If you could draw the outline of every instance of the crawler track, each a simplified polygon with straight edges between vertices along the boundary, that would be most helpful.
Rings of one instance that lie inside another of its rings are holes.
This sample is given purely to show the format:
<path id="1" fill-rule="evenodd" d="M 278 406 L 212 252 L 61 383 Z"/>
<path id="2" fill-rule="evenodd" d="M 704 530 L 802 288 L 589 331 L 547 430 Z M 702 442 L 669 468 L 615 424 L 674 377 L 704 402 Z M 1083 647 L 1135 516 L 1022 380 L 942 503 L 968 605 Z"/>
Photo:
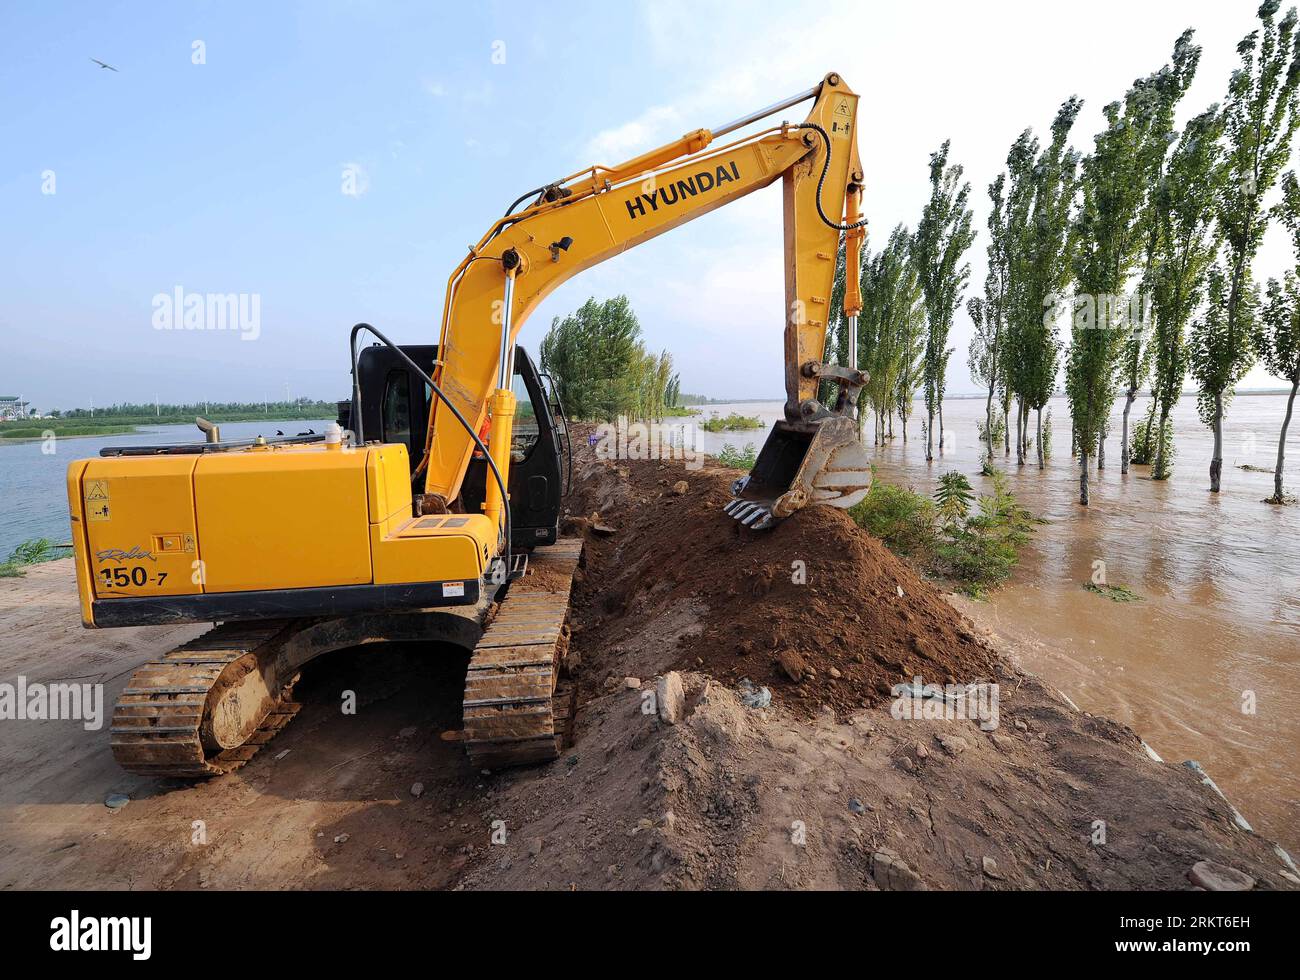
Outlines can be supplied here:
<path id="1" fill-rule="evenodd" d="M 563 539 L 551 546 L 535 550 L 530 558 L 528 575 L 514 583 L 497 613 L 476 646 L 467 672 L 463 708 L 466 749 L 475 767 L 493 769 L 553 760 L 571 743 L 576 692 L 575 682 L 561 678 L 569 640 L 567 621 L 572 581 L 582 554 L 582 539 Z"/>
<path id="2" fill-rule="evenodd" d="M 137 669 L 114 707 L 109 741 L 115 758 L 125 770 L 146 775 L 189 777 L 221 774 L 240 767 L 294 717 L 300 706 L 289 699 L 290 685 L 276 685 L 274 690 L 257 690 L 257 681 L 273 672 L 274 658 L 288 629 L 284 622 L 224 624 Z M 252 729 L 242 741 L 231 746 L 232 731 Z M 239 683 L 255 672 L 260 676 L 252 683 Z"/>
<path id="3" fill-rule="evenodd" d="M 299 667 L 328 650 L 385 640 L 454 642 L 467 646 L 477 638 L 465 682 L 464 721 L 466 749 L 475 767 L 496 768 L 553 760 L 572 740 L 576 685 L 561 677 L 569 639 L 567 620 L 571 583 L 583 550 L 581 539 L 566 539 L 532 553 L 528 575 L 514 584 L 480 637 L 476 620 L 430 610 L 330 620 L 298 620 L 223 624 L 136 670 L 114 707 L 109 741 L 116 761 L 127 771 L 154 776 L 193 778 L 227 773 L 245 764 L 295 716 L 300 707 L 290 696 Z"/>

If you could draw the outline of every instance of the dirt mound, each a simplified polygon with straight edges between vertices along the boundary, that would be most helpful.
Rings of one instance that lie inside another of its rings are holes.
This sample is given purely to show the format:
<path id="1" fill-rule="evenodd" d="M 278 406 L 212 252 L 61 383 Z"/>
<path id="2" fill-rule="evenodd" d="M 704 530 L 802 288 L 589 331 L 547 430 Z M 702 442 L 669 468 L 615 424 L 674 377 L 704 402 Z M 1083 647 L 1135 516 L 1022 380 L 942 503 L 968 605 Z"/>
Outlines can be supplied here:
<path id="1" fill-rule="evenodd" d="M 659 635 L 668 648 L 643 668 L 629 662 L 629 671 L 674 667 L 702 671 L 727 683 L 746 678 L 771 689 L 779 701 L 808 717 L 826 704 L 842 715 L 887 699 L 892 685 L 921 677 L 925 683 L 975 683 L 993 678 L 993 655 L 937 590 L 856 525 L 844 511 L 813 505 L 763 533 L 749 530 L 722 514 L 736 471 L 712 467 L 685 473 L 681 463 L 631 462 L 615 465 L 588 458 L 580 461 L 572 508 L 588 538 L 585 580 L 577 590 L 574 619 L 586 646 L 616 650 L 648 632 Z M 614 533 L 592 531 L 594 512 Z M 678 494 L 683 476 L 689 489 Z"/>

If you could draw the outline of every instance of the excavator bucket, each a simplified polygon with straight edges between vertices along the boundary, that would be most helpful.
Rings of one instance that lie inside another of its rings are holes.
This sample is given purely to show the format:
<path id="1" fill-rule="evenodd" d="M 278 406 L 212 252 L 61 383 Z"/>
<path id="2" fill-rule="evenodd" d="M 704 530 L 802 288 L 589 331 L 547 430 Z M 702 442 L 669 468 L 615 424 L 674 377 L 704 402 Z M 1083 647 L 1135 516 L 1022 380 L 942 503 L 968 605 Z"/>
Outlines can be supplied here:
<path id="1" fill-rule="evenodd" d="M 750 528 L 760 530 L 771 527 L 776 520 L 786 517 L 810 503 L 824 503 L 841 508 L 849 508 L 864 498 L 871 486 L 870 461 L 858 438 L 856 421 L 846 417 L 833 417 L 810 422 L 777 422 L 767 439 L 750 474 L 732 484 L 735 499 L 724 507 L 726 513 Z"/>

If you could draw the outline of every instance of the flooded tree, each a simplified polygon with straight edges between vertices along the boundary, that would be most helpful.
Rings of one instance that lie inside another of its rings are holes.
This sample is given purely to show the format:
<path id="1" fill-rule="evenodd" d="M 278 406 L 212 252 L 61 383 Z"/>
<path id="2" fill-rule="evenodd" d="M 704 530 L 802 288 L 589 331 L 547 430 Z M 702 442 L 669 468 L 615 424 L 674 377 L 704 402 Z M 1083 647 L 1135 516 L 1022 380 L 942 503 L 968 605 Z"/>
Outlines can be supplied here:
<path id="1" fill-rule="evenodd" d="M 865 350 L 860 361 L 868 370 L 869 379 L 866 391 L 877 418 L 877 442 L 883 445 L 887 437 L 885 426 L 887 417 L 891 417 L 896 404 L 896 392 L 909 339 L 920 313 L 920 284 L 916 270 L 909 257 L 911 237 L 906 227 L 899 224 L 892 232 L 885 248 L 871 258 L 864 271 L 863 280 L 864 313 L 869 321 L 866 332 L 870 338 L 870 348 Z"/>
<path id="2" fill-rule="evenodd" d="M 1282 181 L 1283 199 L 1273 210 L 1290 233 L 1297 262 L 1295 270 L 1286 272 L 1282 281 L 1269 279 L 1267 297 L 1255 336 L 1255 345 L 1264 364 L 1270 373 L 1292 383 L 1281 428 L 1274 478 L 1274 494 L 1268 502 L 1282 504 L 1287 503 L 1283 483 L 1286 439 L 1297 391 L 1300 387 L 1300 186 L 1294 172 L 1288 172 Z"/>
<path id="3" fill-rule="evenodd" d="M 972 298 L 967 308 L 975 327 L 969 351 L 968 364 L 972 379 L 987 386 L 984 440 L 987 445 L 986 472 L 993 469 L 994 445 L 997 428 L 994 421 L 994 397 L 1001 392 L 1004 438 L 1009 453 L 1009 426 L 1007 419 L 1010 398 L 1008 345 L 1006 341 L 1012 272 L 1019 265 L 1020 230 L 1026 222 L 1032 195 L 1030 175 L 1037 152 L 1037 142 L 1028 129 L 1014 143 L 1007 159 L 1007 171 L 999 175 L 988 187 L 991 208 L 988 220 L 989 243 L 987 247 L 988 268 L 983 299 Z"/>
<path id="4" fill-rule="evenodd" d="M 948 361 L 954 349 L 948 346 L 948 335 L 970 273 L 970 267 L 963 257 L 975 238 L 972 223 L 973 213 L 968 204 L 970 183 L 960 181 L 964 170 L 959 164 L 948 165 L 949 140 L 930 159 L 931 192 L 912 242 L 911 253 L 919 274 L 924 298 L 928 327 L 923 356 L 923 381 L 928 422 L 926 433 L 926 460 L 933 460 L 933 431 L 935 414 L 939 416 L 941 449 L 943 436 L 942 405 Z"/>
<path id="5" fill-rule="evenodd" d="M 1063 105 L 1052 125 L 1052 141 L 1035 164 L 1031 174 L 1032 204 L 1019 246 L 1020 298 L 1026 341 L 1023 351 L 1026 360 L 1021 389 L 1024 406 L 1035 413 L 1035 447 L 1039 468 L 1044 469 L 1043 410 L 1055 390 L 1061 350 L 1055 315 L 1048 315 L 1073 280 L 1072 261 L 1076 246 L 1071 224 L 1071 211 L 1079 185 L 1079 155 L 1068 146 L 1068 136 L 1083 102 L 1072 98 Z"/>
<path id="6" fill-rule="evenodd" d="M 1254 362 L 1250 326 L 1256 292 L 1251 282 L 1251 265 L 1263 239 L 1268 220 L 1263 201 L 1289 158 L 1292 139 L 1298 124 L 1297 87 L 1300 83 L 1300 39 L 1294 7 L 1278 22 L 1279 0 L 1267 0 L 1257 9 L 1261 27 L 1244 37 L 1237 48 L 1242 64 L 1231 76 L 1224 106 L 1226 154 L 1220 191 L 1216 200 L 1216 219 L 1226 247 L 1223 262 L 1211 272 L 1210 309 L 1193 325 L 1192 372 L 1201 387 L 1198 409 L 1215 436 L 1210 471 L 1210 492 L 1220 492 L 1222 469 L 1222 425 L 1225 406 L 1235 385 Z"/>
<path id="7" fill-rule="evenodd" d="M 1213 208 L 1217 193 L 1223 122 L 1216 104 L 1188 122 L 1164 167 L 1153 198 L 1154 255 L 1144 285 L 1151 298 L 1153 329 L 1151 345 L 1154 351 L 1153 416 L 1145 431 L 1156 439 L 1152 479 L 1161 481 L 1169 477 L 1169 458 L 1172 448 L 1167 443 L 1170 413 L 1181 395 L 1188 359 L 1185 332 L 1189 319 L 1203 301 L 1206 276 L 1221 243 L 1214 233 Z M 1153 422 L 1157 405 L 1159 422 Z"/>
<path id="8" fill-rule="evenodd" d="M 910 289 L 904 294 L 905 302 L 900 311 L 899 325 L 900 329 L 897 351 L 898 371 L 895 383 L 895 398 L 902 431 L 903 443 L 907 444 L 907 423 L 914 409 L 914 399 L 922 378 L 926 328 L 926 316 L 919 277 L 914 262 L 910 266 Z"/>
<path id="9" fill-rule="evenodd" d="M 1159 237 L 1156 202 L 1163 165 L 1176 136 L 1173 124 L 1175 110 L 1194 78 L 1202 49 L 1192 43 L 1193 31 L 1188 29 L 1177 39 L 1170 63 L 1158 72 L 1139 82 L 1130 91 L 1128 100 L 1139 103 L 1134 122 L 1147 128 L 1141 136 L 1138 163 L 1147 192 L 1140 219 L 1146 240 L 1146 255 L 1141 302 L 1134 304 L 1136 316 L 1131 317 L 1120 360 L 1125 391 L 1121 448 L 1121 473 L 1128 473 L 1131 456 L 1129 418 L 1138 391 L 1150 372 L 1154 356 L 1154 347 L 1149 337 L 1151 301 L 1151 278 L 1156 260 Z M 1152 428 L 1149 423 L 1146 428 L 1148 437 Z"/>

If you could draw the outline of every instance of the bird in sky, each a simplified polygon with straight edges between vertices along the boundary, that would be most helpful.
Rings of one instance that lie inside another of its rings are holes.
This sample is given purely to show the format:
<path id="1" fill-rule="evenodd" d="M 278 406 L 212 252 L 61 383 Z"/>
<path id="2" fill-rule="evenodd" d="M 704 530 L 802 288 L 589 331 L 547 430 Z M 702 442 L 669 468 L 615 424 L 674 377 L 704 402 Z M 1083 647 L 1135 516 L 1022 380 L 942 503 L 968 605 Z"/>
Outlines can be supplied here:
<path id="1" fill-rule="evenodd" d="M 118 69 L 98 59 L 92 57 L 90 60 L 98 65 L 103 69 L 107 69 L 118 73 Z"/>

